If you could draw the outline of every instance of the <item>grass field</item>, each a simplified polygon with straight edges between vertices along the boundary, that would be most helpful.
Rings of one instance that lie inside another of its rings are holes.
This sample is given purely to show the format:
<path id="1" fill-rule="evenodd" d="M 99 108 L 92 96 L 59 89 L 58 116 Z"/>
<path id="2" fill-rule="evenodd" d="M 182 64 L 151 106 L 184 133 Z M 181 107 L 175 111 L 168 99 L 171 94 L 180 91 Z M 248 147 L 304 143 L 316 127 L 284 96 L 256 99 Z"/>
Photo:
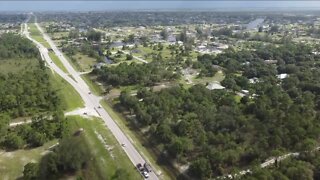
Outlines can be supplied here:
<path id="1" fill-rule="evenodd" d="M 46 40 L 45 42 L 45 40 L 35 25 L 36 24 L 30 23 L 28 25 L 29 29 L 27 30 L 30 32 L 30 36 L 37 41 L 43 45 L 47 48 L 50 48 L 50 46 Z"/>
<path id="2" fill-rule="evenodd" d="M 63 103 L 65 107 L 63 108 L 65 111 L 69 111 L 73 110 L 77 108 L 84 107 L 84 105 L 80 95 L 78 93 L 72 86 L 58 75 L 56 74 L 51 74 L 50 72 L 51 76 L 51 80 L 53 87 L 55 87 L 59 92 L 59 94 L 62 99 Z"/>
<path id="3" fill-rule="evenodd" d="M 86 171 L 82 172 L 82 176 L 83 176 L 87 179 L 117 179 L 114 177 L 117 169 L 121 169 L 124 170 L 127 177 L 127 179 L 134 180 L 142 179 L 141 175 L 137 172 L 136 168 L 132 164 L 120 145 L 116 140 L 112 134 L 104 125 L 103 120 L 96 118 L 89 120 L 83 118 L 79 116 L 71 116 L 67 118 L 71 128 L 71 132 L 77 131 L 80 127 L 84 129 L 84 136 L 81 136 L 93 154 L 93 159 L 89 163 L 89 167 Z"/>
<path id="4" fill-rule="evenodd" d="M 32 70 L 32 68 L 37 66 L 39 63 L 40 62 L 36 59 L 7 59 L 5 60 L 0 60 L 0 73 L 4 74 L 11 73 L 17 73 L 24 69 Z"/>
<path id="5" fill-rule="evenodd" d="M 97 63 L 97 60 L 86 55 L 80 54 L 82 53 L 77 53 L 76 55 L 72 56 L 75 60 L 77 64 L 78 64 L 80 68 L 79 70 L 82 71 L 91 71 L 93 66 L 93 65 Z"/>
<path id="6" fill-rule="evenodd" d="M 214 82 L 214 81 L 221 82 L 225 77 L 224 73 L 222 71 L 218 71 L 213 77 L 204 77 L 198 78 L 200 77 L 195 76 L 191 78 L 192 83 L 191 84 L 186 82 L 186 81 L 185 77 L 182 77 L 178 82 L 184 86 L 185 88 L 189 88 L 196 84 L 201 84 L 206 85 L 207 83 Z"/>
<path id="7" fill-rule="evenodd" d="M 155 154 L 151 154 L 141 143 L 141 140 L 138 135 L 131 130 L 129 129 L 129 125 L 122 115 L 114 111 L 112 108 L 106 101 L 102 100 L 101 104 L 111 117 L 117 124 L 124 133 L 129 137 L 130 137 L 131 141 L 135 147 L 136 147 L 140 154 L 147 159 L 147 160 L 152 166 L 156 172 L 156 173 L 161 174 L 159 179 L 166 179 L 164 180 L 174 179 L 174 177 L 169 175 L 170 174 L 166 171 L 162 171 L 159 169 L 164 169 L 168 168 L 165 166 L 161 166 L 161 168 L 160 167 L 156 162 L 157 158 Z"/>
<path id="8" fill-rule="evenodd" d="M 69 73 L 58 57 L 53 53 L 55 52 L 50 52 L 48 53 L 53 62 L 64 72 L 68 74 Z"/>
<path id="9" fill-rule="evenodd" d="M 38 162 L 41 158 L 47 151 L 48 148 L 53 145 L 57 143 L 57 140 L 53 140 L 46 143 L 42 146 L 37 148 L 29 149 L 23 149 L 10 152 L 8 152 L 0 151 L 0 175 L 1 179 L 9 179 L 7 180 L 16 179 L 22 176 L 24 165 L 30 162 Z"/>
<path id="10" fill-rule="evenodd" d="M 196 84 L 204 84 L 209 83 L 214 81 L 221 82 L 225 77 L 224 73 L 222 71 L 218 71 L 213 77 L 206 77 L 198 78 L 196 77 L 191 80 Z"/>

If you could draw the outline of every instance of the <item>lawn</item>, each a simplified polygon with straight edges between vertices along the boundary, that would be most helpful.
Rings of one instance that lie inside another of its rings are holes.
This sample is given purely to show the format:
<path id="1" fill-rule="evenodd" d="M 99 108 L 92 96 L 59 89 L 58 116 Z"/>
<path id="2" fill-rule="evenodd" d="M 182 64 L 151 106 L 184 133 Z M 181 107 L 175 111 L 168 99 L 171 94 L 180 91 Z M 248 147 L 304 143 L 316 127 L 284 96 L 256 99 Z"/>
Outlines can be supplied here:
<path id="1" fill-rule="evenodd" d="M 68 74 L 69 74 L 69 73 L 58 57 L 54 54 L 54 52 L 49 51 L 49 53 L 48 53 L 51 59 L 54 63 L 55 64 L 64 72 Z"/>
<path id="2" fill-rule="evenodd" d="M 36 59 L 7 59 L 5 60 L 0 60 L 0 73 L 6 74 L 9 73 L 17 73 L 24 69 L 32 70 L 32 68 L 37 66 L 39 63 L 40 62 Z"/>
<path id="3" fill-rule="evenodd" d="M 66 111 L 70 111 L 75 109 L 78 108 L 84 107 L 84 105 L 81 97 L 75 89 L 67 82 L 58 75 L 56 74 L 48 73 L 51 74 L 51 79 L 50 77 L 53 87 L 55 87 L 57 91 L 58 90 L 64 106 L 63 109 Z"/>
<path id="4" fill-rule="evenodd" d="M 138 133 L 133 132 L 129 127 L 129 124 L 121 114 L 114 111 L 112 108 L 106 101 L 102 100 L 101 104 L 111 117 L 117 124 L 120 128 L 130 139 L 133 144 L 144 158 L 148 159 L 147 160 L 152 166 L 154 170 L 157 174 L 161 174 L 159 179 L 174 179 L 174 176 L 170 176 L 168 172 L 167 171 L 171 171 L 165 166 L 161 166 L 161 168 L 156 162 L 158 158 L 155 154 L 149 152 L 147 149 L 141 142 L 143 142 L 142 137 L 139 136 Z M 164 168 L 166 171 L 162 171 Z"/>
<path id="5" fill-rule="evenodd" d="M 28 26 L 28 31 L 30 32 L 30 36 L 37 41 L 43 45 L 47 48 L 51 48 L 51 47 L 48 43 L 43 37 L 39 30 L 37 29 L 36 25 L 32 23 L 33 24 L 29 23 Z"/>
<path id="6" fill-rule="evenodd" d="M 122 169 L 128 174 L 127 178 L 134 180 L 142 179 L 141 175 L 138 172 L 125 153 L 122 149 L 122 147 L 116 140 L 110 131 L 105 127 L 104 122 L 100 119 L 96 118 L 90 119 L 85 119 L 79 116 L 71 116 L 67 118 L 71 129 L 71 133 L 81 128 L 85 129 L 84 130 L 84 136 L 81 136 L 93 154 L 93 159 L 89 163 L 89 168 L 81 174 L 87 179 L 113 179 L 117 169 Z"/>
<path id="7" fill-rule="evenodd" d="M 222 71 L 218 71 L 213 77 L 202 77 L 200 78 L 196 77 L 191 80 L 196 84 L 204 84 L 209 83 L 214 81 L 221 82 L 225 77 L 224 73 Z"/>
<path id="8" fill-rule="evenodd" d="M 22 176 L 23 175 L 23 171 L 24 165 L 30 162 L 38 162 L 41 158 L 47 151 L 48 148 L 53 145 L 57 143 L 57 140 L 53 140 L 46 143 L 42 146 L 37 148 L 27 149 L 23 149 L 10 152 L 0 151 L 0 175 L 1 179 L 9 179 L 7 180 L 16 179 Z"/>
<path id="9" fill-rule="evenodd" d="M 185 77 L 179 78 L 181 79 L 177 82 L 181 84 L 186 88 L 189 88 L 196 84 L 201 84 L 206 85 L 207 83 L 214 82 L 214 81 L 221 82 L 225 77 L 224 73 L 222 71 L 218 71 L 213 77 L 202 77 L 200 78 L 195 75 L 192 77 L 191 78 L 192 83 L 187 83 L 186 79 Z"/>

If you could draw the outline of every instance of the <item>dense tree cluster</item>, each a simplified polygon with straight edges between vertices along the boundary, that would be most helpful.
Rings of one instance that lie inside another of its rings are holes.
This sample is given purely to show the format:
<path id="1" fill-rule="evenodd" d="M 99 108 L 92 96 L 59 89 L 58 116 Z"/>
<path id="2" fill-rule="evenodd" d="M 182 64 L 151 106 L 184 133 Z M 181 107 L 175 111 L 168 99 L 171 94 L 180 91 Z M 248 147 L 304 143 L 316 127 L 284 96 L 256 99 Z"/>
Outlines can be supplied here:
<path id="1" fill-rule="evenodd" d="M 0 36 L 0 60 L 2 59 L 15 58 L 32 58 L 37 57 L 39 56 L 38 49 L 34 46 L 32 44 L 28 39 L 9 33 L 6 33 Z"/>
<path id="2" fill-rule="evenodd" d="M 319 150 L 315 152 L 304 153 L 298 157 L 284 160 L 285 161 L 278 162 L 273 166 L 269 168 L 263 169 L 256 169 L 252 174 L 248 174 L 240 178 L 242 179 L 251 180 L 270 179 L 293 180 L 302 180 L 300 179 L 308 180 L 319 179 L 320 177 L 320 156 Z"/>
<path id="3" fill-rule="evenodd" d="M 92 154 L 83 140 L 79 137 L 75 136 L 76 137 L 70 137 L 62 139 L 57 147 L 54 151 L 43 158 L 39 165 L 39 175 L 40 179 L 54 179 L 66 173 L 75 172 L 85 167 L 87 162 L 92 158 Z"/>
<path id="4" fill-rule="evenodd" d="M 0 142 L 2 147 L 8 149 L 18 149 L 26 146 L 33 147 L 41 146 L 44 143 L 49 140 L 62 137 L 64 129 L 63 123 L 64 121 L 63 113 L 61 111 L 61 101 L 51 84 L 48 73 L 43 63 L 40 59 L 37 48 L 28 40 L 17 35 L 9 34 L 5 34 L 1 36 L 0 47 L 4 47 L 8 52 L 9 56 L 1 54 L 1 59 L 6 59 L 12 61 L 24 61 L 25 59 L 32 58 L 39 63 L 34 67 L 29 69 L 25 69 L 17 73 L 0 74 L 0 135 L 1 133 Z M 10 120 L 17 117 L 29 117 L 33 120 L 31 124 L 9 128 Z"/>
<path id="5" fill-rule="evenodd" d="M 94 41 L 99 42 L 101 41 L 102 33 L 94 30 L 91 30 L 87 32 L 86 35 L 86 36 L 89 41 Z"/>
<path id="6" fill-rule="evenodd" d="M 49 76 L 45 69 L 39 69 L 41 68 L 35 70 L 22 72 L 20 74 L 16 74 L 0 75 L 0 114 L 4 113 L 10 115 L 11 117 L 28 116 L 32 115 L 38 112 L 50 111 L 58 109 L 61 104 L 57 93 L 52 86 L 49 80 Z"/>
<path id="7" fill-rule="evenodd" d="M 3 23 L 14 23 L 21 22 L 25 21 L 26 17 L 27 19 L 26 14 L 20 13 L 22 14 L 17 14 L 5 13 L 1 13 L 0 16 L 0 22 Z"/>
<path id="8" fill-rule="evenodd" d="M 320 97 L 319 60 L 318 56 L 311 53 L 311 48 L 301 45 L 292 44 L 278 47 L 269 46 L 259 48 L 255 51 L 244 51 L 238 52 L 230 50 L 223 54 L 216 56 L 202 56 L 198 59 L 203 62 L 209 61 L 213 65 L 218 65 L 225 68 L 227 77 L 223 83 L 227 88 L 236 91 L 243 89 L 249 89 L 251 95 L 245 96 L 237 103 L 234 91 L 217 90 L 211 91 L 199 84 L 188 89 L 181 87 L 174 87 L 157 92 L 144 89 L 138 91 L 137 96 L 132 96 L 125 92 L 121 93 L 120 100 L 121 105 L 136 115 L 133 124 L 138 123 L 138 127 L 151 126 L 148 135 L 151 143 L 163 150 L 167 156 L 182 162 L 191 162 L 189 172 L 195 177 L 204 179 L 229 173 L 239 168 L 250 165 L 256 165 L 262 162 L 267 158 L 271 156 L 293 151 L 303 151 L 310 150 L 317 146 L 320 133 L 320 105 L 319 101 Z M 276 78 L 276 74 L 287 73 L 288 77 L 282 80 Z M 254 84 L 249 83 L 248 78 L 256 77 L 260 80 Z M 269 59 L 277 60 L 277 64 L 269 64 L 264 61 Z"/>
<path id="9" fill-rule="evenodd" d="M 51 152 L 44 156 L 39 163 L 29 163 L 24 166 L 24 174 L 23 178 L 28 180 L 35 179 L 58 179 L 62 177 L 67 173 L 74 173 L 86 167 L 88 162 L 92 157 L 92 155 L 88 147 L 80 136 L 69 136 L 62 139 L 57 146 L 53 148 Z"/>
<path id="10" fill-rule="evenodd" d="M 26 146 L 31 147 L 37 147 L 41 146 L 46 142 L 53 139 L 58 138 L 62 138 L 66 133 L 68 128 L 62 112 L 57 112 L 53 114 L 48 114 L 34 117 L 31 122 L 33 123 L 20 125 L 11 129 L 10 129 L 2 134 L 5 134 L 1 143 L 4 148 L 11 150 L 19 149 Z"/>
<path id="11" fill-rule="evenodd" d="M 135 84 L 144 85 L 152 85 L 156 83 L 161 81 L 172 80 L 178 78 L 178 74 L 173 73 L 172 71 L 166 70 L 167 65 L 162 62 L 152 62 L 150 63 L 142 64 L 132 63 L 129 65 L 126 63 L 122 63 L 117 66 L 107 67 L 101 67 L 101 69 L 96 69 L 92 72 L 99 76 L 99 80 L 105 83 L 113 86 L 126 85 L 137 85 Z"/>

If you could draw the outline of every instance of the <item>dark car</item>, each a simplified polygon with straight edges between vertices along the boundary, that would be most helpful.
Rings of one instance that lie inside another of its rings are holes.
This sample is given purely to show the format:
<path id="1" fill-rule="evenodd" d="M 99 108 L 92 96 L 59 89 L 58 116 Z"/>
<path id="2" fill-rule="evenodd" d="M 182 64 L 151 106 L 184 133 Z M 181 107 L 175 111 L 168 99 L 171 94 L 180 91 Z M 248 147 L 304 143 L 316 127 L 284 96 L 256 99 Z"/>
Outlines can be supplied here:
<path id="1" fill-rule="evenodd" d="M 136 166 L 139 171 L 144 171 L 144 169 L 141 163 L 138 163 Z"/>
<path id="2" fill-rule="evenodd" d="M 152 168 L 151 168 L 150 164 L 146 163 L 144 163 L 144 167 L 147 172 L 152 172 Z"/>

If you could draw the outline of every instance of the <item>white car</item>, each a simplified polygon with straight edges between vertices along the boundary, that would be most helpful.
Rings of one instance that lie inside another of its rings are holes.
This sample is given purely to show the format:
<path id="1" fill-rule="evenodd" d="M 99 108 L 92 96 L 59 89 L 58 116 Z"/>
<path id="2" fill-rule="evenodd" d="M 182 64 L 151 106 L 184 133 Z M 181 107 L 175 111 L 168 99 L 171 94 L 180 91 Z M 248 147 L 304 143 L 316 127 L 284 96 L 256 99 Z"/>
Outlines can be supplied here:
<path id="1" fill-rule="evenodd" d="M 145 171 L 144 170 L 143 175 L 146 179 L 147 178 L 149 177 L 149 174 Z"/>

